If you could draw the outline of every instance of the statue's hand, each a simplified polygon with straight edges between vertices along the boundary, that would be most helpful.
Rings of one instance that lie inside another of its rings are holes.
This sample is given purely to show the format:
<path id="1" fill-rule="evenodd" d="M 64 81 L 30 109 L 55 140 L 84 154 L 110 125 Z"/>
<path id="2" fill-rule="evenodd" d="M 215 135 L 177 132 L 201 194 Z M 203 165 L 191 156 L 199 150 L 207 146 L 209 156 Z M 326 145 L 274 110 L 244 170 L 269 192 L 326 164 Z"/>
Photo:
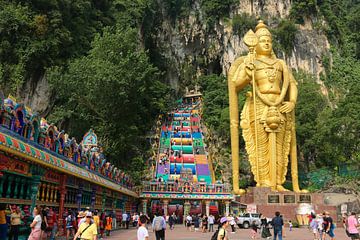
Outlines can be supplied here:
<path id="1" fill-rule="evenodd" d="M 254 63 L 249 63 L 251 62 L 245 64 L 245 69 L 247 76 L 251 78 L 252 74 L 252 70 L 253 71 L 255 70 L 255 66 Z"/>
<path id="2" fill-rule="evenodd" d="M 295 105 L 293 102 L 287 101 L 285 102 L 283 102 L 282 106 L 280 108 L 280 112 L 283 113 L 288 113 L 292 111 L 294 109 Z"/>

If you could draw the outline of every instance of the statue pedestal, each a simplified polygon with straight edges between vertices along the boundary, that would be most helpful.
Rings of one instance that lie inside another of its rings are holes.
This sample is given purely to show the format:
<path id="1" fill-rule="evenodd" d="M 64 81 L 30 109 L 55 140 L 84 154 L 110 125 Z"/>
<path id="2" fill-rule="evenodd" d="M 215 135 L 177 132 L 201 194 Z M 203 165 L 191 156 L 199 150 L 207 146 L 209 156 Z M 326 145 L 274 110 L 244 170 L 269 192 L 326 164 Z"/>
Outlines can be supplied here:
<path id="1" fill-rule="evenodd" d="M 317 215 L 327 210 L 333 218 L 336 223 L 337 219 L 337 206 L 327 205 L 324 200 L 324 195 L 320 193 L 297 193 L 289 191 L 287 192 L 280 192 L 272 191 L 271 188 L 261 187 L 252 187 L 247 189 L 246 195 L 238 196 L 236 200 L 248 206 L 248 211 L 260 213 L 269 218 L 275 217 L 275 212 L 279 211 L 284 218 L 284 222 L 286 223 L 290 220 L 299 223 L 299 225 L 308 225 L 308 212 L 314 211 Z"/>

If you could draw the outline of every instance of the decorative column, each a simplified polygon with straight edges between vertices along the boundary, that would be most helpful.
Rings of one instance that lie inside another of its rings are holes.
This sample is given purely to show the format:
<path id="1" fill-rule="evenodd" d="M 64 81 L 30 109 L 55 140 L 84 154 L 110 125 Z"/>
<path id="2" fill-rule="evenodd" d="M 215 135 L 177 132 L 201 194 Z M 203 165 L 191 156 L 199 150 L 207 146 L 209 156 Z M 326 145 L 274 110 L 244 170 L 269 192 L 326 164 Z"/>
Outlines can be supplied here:
<path id="1" fill-rule="evenodd" d="M 76 197 L 76 202 L 78 210 L 79 212 L 81 209 L 82 197 L 83 193 L 82 195 L 83 191 L 83 187 L 81 182 L 79 182 L 78 191 Z"/>
<path id="2" fill-rule="evenodd" d="M 91 210 L 95 210 L 96 198 L 96 187 L 95 185 L 92 189 L 91 198 Z"/>
<path id="3" fill-rule="evenodd" d="M 0 172 L 0 197 L 2 197 L 3 190 L 4 180 L 5 182 L 5 177 L 1 171 Z"/>
<path id="4" fill-rule="evenodd" d="M 106 198 L 106 190 L 104 186 L 103 190 L 102 199 L 102 212 L 106 211 L 105 210 Z"/>
<path id="5" fill-rule="evenodd" d="M 163 201 L 163 210 L 164 216 L 167 216 L 168 214 L 168 208 L 169 200 L 165 199 Z"/>
<path id="6" fill-rule="evenodd" d="M 39 189 L 40 182 L 41 176 L 37 175 L 33 175 L 32 178 L 32 182 L 30 192 L 31 203 L 31 207 L 30 212 L 32 213 L 33 210 L 36 205 L 37 196 Z"/>
<path id="7" fill-rule="evenodd" d="M 147 213 L 147 201 L 149 200 L 145 199 L 142 199 L 142 211 L 145 216 Z"/>
<path id="8" fill-rule="evenodd" d="M 205 201 L 206 209 L 206 216 L 209 216 L 210 214 L 210 201 L 208 200 Z"/>
<path id="9" fill-rule="evenodd" d="M 230 201 L 225 201 L 225 216 L 229 216 L 230 212 Z"/>
<path id="10" fill-rule="evenodd" d="M 67 175 L 63 174 L 60 177 L 58 191 L 59 189 L 60 196 L 59 203 L 58 222 L 58 230 L 61 237 L 63 235 L 65 231 L 64 230 L 63 221 L 64 205 L 66 193 L 67 192 L 66 187 L 66 181 Z M 56 200 L 56 197 L 55 198 Z"/>
<path id="11" fill-rule="evenodd" d="M 6 198 L 10 198 L 11 190 L 12 183 L 13 181 L 13 177 L 14 179 L 13 175 L 9 175 L 7 179 L 8 179 L 8 182 L 6 194 Z"/>
<path id="12" fill-rule="evenodd" d="M 21 178 L 16 177 L 15 180 L 15 185 L 14 194 L 13 198 L 14 198 L 16 199 L 19 192 L 19 184 L 21 184 Z"/>
<path id="13" fill-rule="evenodd" d="M 191 205 L 189 201 L 187 199 L 184 204 L 184 218 L 183 218 L 185 222 L 185 220 L 187 215 L 189 214 Z"/>
<path id="14" fill-rule="evenodd" d="M 27 179 L 22 179 L 20 185 L 20 189 L 19 198 L 22 199 L 26 199 L 26 196 L 24 196 L 24 191 L 26 180 Z M 0 195 L 1 197 L 1 193 Z"/>

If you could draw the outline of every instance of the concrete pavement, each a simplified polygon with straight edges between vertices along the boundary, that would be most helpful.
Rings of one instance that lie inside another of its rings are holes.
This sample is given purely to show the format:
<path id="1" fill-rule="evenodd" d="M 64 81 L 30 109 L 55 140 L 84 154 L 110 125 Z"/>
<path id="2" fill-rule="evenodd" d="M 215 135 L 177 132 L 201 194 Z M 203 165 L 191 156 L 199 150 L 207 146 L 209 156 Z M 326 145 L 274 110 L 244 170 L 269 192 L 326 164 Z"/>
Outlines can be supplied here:
<path id="1" fill-rule="evenodd" d="M 180 225 L 176 225 L 174 230 L 166 229 L 166 240 L 210 240 L 213 233 L 190 232 L 186 230 L 184 226 Z M 313 240 L 313 236 L 311 232 L 306 228 L 296 228 L 291 232 L 286 228 L 284 240 Z M 126 230 L 122 229 L 112 232 L 110 237 L 103 238 L 106 240 L 137 240 L 137 229 L 133 228 L 132 229 Z M 251 240 L 251 229 L 238 229 L 237 227 L 235 235 L 229 232 L 229 236 L 231 240 Z M 336 228 L 335 230 L 336 240 L 347 240 L 347 238 L 343 228 Z M 149 229 L 149 240 L 155 240 L 155 234 Z M 261 240 L 260 236 L 258 236 L 257 240 Z M 330 239 L 327 235 L 326 240 Z"/>

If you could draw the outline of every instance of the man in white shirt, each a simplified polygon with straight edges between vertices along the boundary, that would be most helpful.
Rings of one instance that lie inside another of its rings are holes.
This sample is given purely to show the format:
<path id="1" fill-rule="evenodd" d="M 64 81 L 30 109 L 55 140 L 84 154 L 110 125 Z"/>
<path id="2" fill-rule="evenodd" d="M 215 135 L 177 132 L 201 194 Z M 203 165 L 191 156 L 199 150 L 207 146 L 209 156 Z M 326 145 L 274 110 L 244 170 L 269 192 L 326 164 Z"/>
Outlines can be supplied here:
<path id="1" fill-rule="evenodd" d="M 141 226 L 138 228 L 137 235 L 137 240 L 148 240 L 149 238 L 148 230 L 146 229 L 147 217 L 145 215 L 141 215 L 140 218 L 140 222 Z"/>
<path id="2" fill-rule="evenodd" d="M 209 232 L 212 231 L 210 232 L 214 232 L 214 226 L 213 228 L 214 224 L 215 219 L 214 216 L 210 214 L 210 216 L 208 218 L 209 228 Z"/>
<path id="3" fill-rule="evenodd" d="M 122 215 L 122 224 L 123 228 L 126 228 L 126 225 L 127 215 L 125 211 Z"/>

